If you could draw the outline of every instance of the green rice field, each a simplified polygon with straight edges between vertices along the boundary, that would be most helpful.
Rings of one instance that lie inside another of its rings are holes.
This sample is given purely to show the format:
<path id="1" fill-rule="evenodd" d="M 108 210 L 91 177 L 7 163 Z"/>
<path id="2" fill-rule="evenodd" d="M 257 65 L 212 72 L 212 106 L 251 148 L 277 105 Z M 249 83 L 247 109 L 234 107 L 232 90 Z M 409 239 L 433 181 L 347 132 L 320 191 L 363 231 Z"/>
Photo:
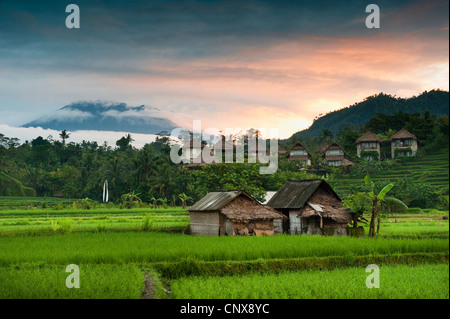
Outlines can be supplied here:
<path id="1" fill-rule="evenodd" d="M 389 266 L 383 266 L 379 267 L 380 281 L 380 288 L 369 288 L 365 285 L 368 274 L 363 267 L 331 270 L 309 270 L 276 274 L 255 274 L 240 276 L 208 277 L 193 277 L 179 279 L 172 283 L 174 298 L 191 299 L 323 299 L 413 299 L 417 298 L 426 299 L 449 299 L 449 266 L 444 264 L 432 265 L 425 264 L 412 267 L 403 265 Z"/>
<path id="2" fill-rule="evenodd" d="M 409 177 L 417 181 L 425 183 L 435 187 L 440 190 L 444 194 L 448 195 L 449 185 L 449 158 L 448 149 L 446 151 L 416 159 L 405 163 L 403 163 L 394 169 L 382 171 L 371 177 L 374 182 L 378 180 L 383 181 L 388 180 L 394 184 L 399 179 L 405 177 Z M 348 194 L 351 185 L 359 185 L 364 184 L 364 176 L 343 176 L 339 178 L 336 188 L 339 194 Z"/>
<path id="3" fill-rule="evenodd" d="M 186 209 L 169 207 L 156 209 L 149 206 L 140 208 L 122 209 L 112 206 L 85 210 L 72 208 L 71 203 L 56 199 L 45 199 L 49 204 L 44 208 L 36 201 L 9 197 L 0 199 L 0 298 L 4 298 L 139 299 L 145 296 L 155 299 L 176 298 L 295 298 L 349 298 L 353 299 L 392 298 L 448 298 L 449 225 L 446 211 L 418 209 L 412 208 L 383 220 L 378 238 L 368 238 L 286 235 L 255 237 L 215 237 L 193 236 L 189 234 L 189 215 Z M 365 285 L 365 267 L 373 262 L 381 268 L 381 288 L 369 290 Z M 69 263 L 80 266 L 80 289 L 68 289 L 64 283 L 68 275 L 64 270 Z M 15 202 L 19 203 L 18 207 L 11 209 Z"/>

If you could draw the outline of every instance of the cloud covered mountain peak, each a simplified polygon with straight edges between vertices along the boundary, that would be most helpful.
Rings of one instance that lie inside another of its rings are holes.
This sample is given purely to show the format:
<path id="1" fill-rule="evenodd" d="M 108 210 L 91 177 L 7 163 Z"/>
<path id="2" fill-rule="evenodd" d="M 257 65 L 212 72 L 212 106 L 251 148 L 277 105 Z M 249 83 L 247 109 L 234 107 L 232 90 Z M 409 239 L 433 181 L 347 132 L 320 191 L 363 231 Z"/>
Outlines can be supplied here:
<path id="1" fill-rule="evenodd" d="M 162 131 L 169 131 L 178 126 L 169 119 L 170 112 L 164 112 L 155 107 L 143 105 L 137 106 L 130 106 L 125 103 L 119 102 L 91 101 L 81 101 L 64 106 L 52 114 L 43 116 L 31 122 L 24 124 L 23 127 L 41 127 L 45 129 L 63 130 L 65 129 L 70 131 L 85 130 L 115 131 L 135 133 L 152 134 L 156 134 Z"/>

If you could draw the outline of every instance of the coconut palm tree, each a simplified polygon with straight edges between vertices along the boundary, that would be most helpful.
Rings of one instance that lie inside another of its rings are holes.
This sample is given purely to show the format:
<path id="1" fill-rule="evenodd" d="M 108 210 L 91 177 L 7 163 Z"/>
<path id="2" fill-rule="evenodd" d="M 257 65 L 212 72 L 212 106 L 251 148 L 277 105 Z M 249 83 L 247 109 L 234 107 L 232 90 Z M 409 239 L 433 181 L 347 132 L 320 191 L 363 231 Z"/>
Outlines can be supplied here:
<path id="1" fill-rule="evenodd" d="M 66 132 L 68 131 L 66 130 L 62 130 L 60 134 L 58 135 L 61 137 L 63 144 L 64 145 L 65 145 L 65 141 L 70 137 L 70 134 Z"/>

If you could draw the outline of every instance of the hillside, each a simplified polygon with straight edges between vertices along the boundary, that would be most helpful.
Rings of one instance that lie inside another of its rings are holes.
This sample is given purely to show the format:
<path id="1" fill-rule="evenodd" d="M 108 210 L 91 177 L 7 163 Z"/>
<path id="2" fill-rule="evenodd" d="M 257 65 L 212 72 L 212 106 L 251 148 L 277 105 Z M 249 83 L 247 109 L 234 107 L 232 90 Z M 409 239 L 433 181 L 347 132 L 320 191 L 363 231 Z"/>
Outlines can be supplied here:
<path id="1" fill-rule="evenodd" d="M 335 133 L 348 126 L 362 126 L 374 116 L 378 113 L 389 115 L 399 112 L 411 114 L 423 112 L 427 110 L 438 116 L 445 114 L 449 114 L 449 91 L 433 90 L 407 99 L 399 98 L 381 93 L 367 98 L 363 101 L 348 107 L 327 114 L 315 120 L 308 129 L 292 134 L 300 138 L 317 137 L 324 129 L 328 129 Z"/>
<path id="2" fill-rule="evenodd" d="M 19 181 L 1 172 L 0 173 L 0 196 L 36 196 L 36 195 L 35 191 L 31 188 L 23 186 L 23 184 Z"/>
<path id="3" fill-rule="evenodd" d="M 382 171 L 371 177 L 375 181 L 388 181 L 394 183 L 400 178 L 406 177 L 410 177 L 417 181 L 425 183 L 435 187 L 443 193 L 448 195 L 449 187 L 449 157 L 448 148 L 437 154 L 426 156 L 413 161 L 399 164 L 401 165 L 393 170 Z M 351 185 L 361 185 L 364 183 L 363 176 L 347 176 L 338 179 L 338 183 L 336 188 L 338 193 L 345 196 L 349 193 Z"/>

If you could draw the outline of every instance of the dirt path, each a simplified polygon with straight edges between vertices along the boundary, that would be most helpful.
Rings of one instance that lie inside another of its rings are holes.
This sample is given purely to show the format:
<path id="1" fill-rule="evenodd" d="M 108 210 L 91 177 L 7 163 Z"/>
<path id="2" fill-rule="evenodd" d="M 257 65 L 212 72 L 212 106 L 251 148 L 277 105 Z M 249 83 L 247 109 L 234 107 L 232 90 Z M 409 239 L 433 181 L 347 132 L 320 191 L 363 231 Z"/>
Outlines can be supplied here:
<path id="1" fill-rule="evenodd" d="M 144 299 L 156 299 L 154 295 L 155 285 L 153 284 L 149 275 L 146 271 L 144 274 L 145 278 L 145 288 L 142 294 L 141 298 Z"/>

